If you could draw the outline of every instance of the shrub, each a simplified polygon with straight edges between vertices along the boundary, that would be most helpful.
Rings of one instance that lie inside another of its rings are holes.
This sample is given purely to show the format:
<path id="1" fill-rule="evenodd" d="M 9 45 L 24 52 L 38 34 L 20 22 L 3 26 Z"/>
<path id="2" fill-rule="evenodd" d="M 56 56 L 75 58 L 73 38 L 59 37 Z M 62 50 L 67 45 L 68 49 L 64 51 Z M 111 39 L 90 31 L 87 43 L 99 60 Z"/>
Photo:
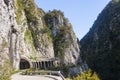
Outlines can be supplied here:
<path id="1" fill-rule="evenodd" d="M 100 80 L 97 75 L 96 73 L 92 74 L 91 70 L 86 71 L 88 72 L 83 72 L 78 75 L 78 76 L 73 78 L 73 80 Z"/>
<path id="2" fill-rule="evenodd" d="M 11 76 L 13 72 L 12 68 L 10 64 L 10 61 L 6 61 L 5 60 L 4 65 L 0 65 L 0 80 L 10 80 L 10 76 Z"/>

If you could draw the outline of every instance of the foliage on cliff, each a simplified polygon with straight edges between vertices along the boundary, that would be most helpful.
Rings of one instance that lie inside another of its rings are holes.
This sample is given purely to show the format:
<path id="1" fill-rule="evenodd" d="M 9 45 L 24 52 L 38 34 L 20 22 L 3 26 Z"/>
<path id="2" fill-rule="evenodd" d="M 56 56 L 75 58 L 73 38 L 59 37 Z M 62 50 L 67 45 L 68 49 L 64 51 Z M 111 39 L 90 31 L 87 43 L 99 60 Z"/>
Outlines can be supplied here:
<path id="1" fill-rule="evenodd" d="M 75 56 L 79 55 L 79 49 L 78 45 L 76 41 L 76 37 L 72 29 L 72 26 L 64 16 L 63 12 L 59 11 L 61 10 L 56 10 L 50 11 L 47 13 L 45 13 L 42 9 L 38 8 L 37 7 L 34 2 L 34 0 L 11 0 L 7 2 L 7 0 L 4 0 L 4 1 L 0 3 L 1 12 L 0 13 L 2 18 L 0 18 L 1 24 L 0 33 L 1 37 L 0 38 L 1 40 L 4 39 L 0 43 L 2 47 L 0 47 L 0 50 L 2 53 L 3 54 L 0 58 L 4 56 L 9 60 L 10 60 L 12 65 L 14 65 L 13 68 L 15 69 L 19 69 L 21 64 L 19 66 L 20 61 L 24 58 L 30 60 L 30 62 L 35 60 L 37 61 L 38 60 L 39 61 L 43 59 L 47 60 L 51 60 L 51 58 L 54 62 L 54 58 L 56 61 L 56 57 L 60 58 L 60 60 L 58 60 L 58 64 L 60 63 L 65 64 L 66 61 L 66 66 L 67 66 L 68 63 L 75 64 L 76 64 L 77 58 L 79 58 Z M 1 74 L 0 72 L 0 76 L 5 77 L 8 75 L 8 79 L 11 73 L 8 69 L 8 71 L 4 71 L 6 70 L 6 67 L 2 66 L 0 66 Z M 69 68 L 67 67 L 63 68 L 66 74 L 67 74 L 66 68 L 67 69 Z M 16 33 L 14 32 L 13 31 L 13 27 L 15 31 L 16 29 Z M 1 62 L 0 65 L 3 63 L 5 63 L 6 62 Z M 2 59 L 2 61 L 6 60 L 7 59 Z M 1 68 L 2 69 L 4 70 L 2 72 Z M 32 67 L 32 66 L 31 64 L 30 67 Z M 37 67 L 35 66 L 33 66 L 33 67 Z M 54 33 L 55 30 L 55 35 Z M 64 57 L 67 56 L 66 58 Z"/>
<path id="2" fill-rule="evenodd" d="M 0 65 L 0 80 L 10 80 L 10 76 L 11 76 L 13 70 L 10 64 L 9 60 L 5 61 L 6 62 L 2 65 Z M 3 65 L 4 65 L 4 66 L 3 67 Z"/>
<path id="3" fill-rule="evenodd" d="M 97 75 L 96 73 L 92 73 L 92 71 L 91 70 L 87 70 L 89 71 L 82 72 L 76 77 L 73 78 L 73 80 L 100 80 Z"/>
<path id="4" fill-rule="evenodd" d="M 98 17 L 93 26 L 84 38 L 80 41 L 81 49 L 81 56 L 84 61 L 87 62 L 88 65 L 94 72 L 95 70 L 101 79 L 102 80 L 119 80 L 120 72 L 120 40 L 120 1 L 117 1 L 117 2 L 114 0 L 109 3 Z"/>
<path id="5" fill-rule="evenodd" d="M 52 36 L 54 46 L 55 56 L 60 58 L 63 59 L 64 57 L 64 49 L 68 47 L 70 43 L 69 44 L 69 40 L 66 38 L 66 34 L 67 36 L 70 32 L 71 28 L 71 26 L 68 26 L 68 22 L 66 18 L 65 18 L 63 13 L 59 10 L 52 10 L 54 11 L 50 11 L 45 15 L 44 20 L 45 18 L 45 22 L 47 26 L 51 31 L 53 33 Z M 56 29 L 53 31 L 53 30 L 55 27 Z M 60 21 L 64 20 L 63 21 L 63 22 Z M 55 30 L 56 33 L 54 33 Z"/>

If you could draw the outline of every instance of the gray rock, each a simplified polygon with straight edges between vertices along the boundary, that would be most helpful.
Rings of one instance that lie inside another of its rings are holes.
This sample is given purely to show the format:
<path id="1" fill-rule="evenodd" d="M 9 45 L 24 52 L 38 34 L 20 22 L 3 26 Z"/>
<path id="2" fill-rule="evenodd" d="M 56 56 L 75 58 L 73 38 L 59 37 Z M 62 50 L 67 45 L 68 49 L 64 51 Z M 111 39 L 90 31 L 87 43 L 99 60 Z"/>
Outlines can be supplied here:
<path id="1" fill-rule="evenodd" d="M 69 63 L 72 64 L 76 64 L 80 53 L 79 47 L 75 33 L 74 33 L 71 25 L 67 22 L 67 18 L 66 20 L 63 15 L 56 14 L 56 18 L 53 18 L 52 28 L 50 30 L 48 24 L 52 25 L 50 24 L 52 23 L 45 23 L 45 19 L 44 18 L 47 13 L 40 9 L 36 6 L 33 0 L 21 0 L 23 1 L 17 0 L 11 0 L 7 2 L 5 1 L 7 0 L 0 0 L 0 57 L 1 65 L 5 60 L 9 59 L 10 60 L 12 64 L 14 69 L 19 69 L 20 61 L 21 58 L 34 59 L 38 60 L 38 61 L 42 59 L 40 58 L 51 59 L 59 56 L 55 56 L 56 52 L 55 51 L 56 47 L 54 45 L 58 43 L 55 43 L 53 37 L 55 37 L 57 38 L 58 33 L 62 32 L 60 31 L 63 26 L 65 26 L 69 27 L 69 32 L 60 38 L 64 39 L 64 43 L 68 42 L 67 47 L 63 47 L 62 52 L 62 54 L 64 54 L 63 58 L 60 57 L 58 57 L 62 59 L 64 63 L 68 65 Z M 64 46 L 66 46 L 66 44 L 61 45 Z M 68 29 L 64 29 L 62 30 L 66 30 Z"/>

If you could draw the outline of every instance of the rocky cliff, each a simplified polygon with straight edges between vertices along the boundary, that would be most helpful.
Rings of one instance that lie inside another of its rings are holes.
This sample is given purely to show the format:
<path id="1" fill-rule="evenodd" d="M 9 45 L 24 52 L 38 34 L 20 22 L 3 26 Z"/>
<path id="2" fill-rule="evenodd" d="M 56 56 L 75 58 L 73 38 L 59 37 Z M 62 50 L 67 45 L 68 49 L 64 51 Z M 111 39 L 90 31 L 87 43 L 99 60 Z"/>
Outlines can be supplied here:
<path id="1" fill-rule="evenodd" d="M 90 30 L 86 35 L 80 42 L 81 48 L 81 56 L 85 63 L 86 61 L 88 65 L 93 71 L 94 71 L 98 73 L 98 74 L 101 79 L 102 80 L 119 80 L 120 78 L 120 60 L 120 0 L 112 0 L 104 9 L 99 15 L 97 19 Z"/>
<path id="2" fill-rule="evenodd" d="M 64 17 L 63 13 L 60 11 L 53 10 L 51 13 L 51 11 L 46 14 L 45 16 L 45 20 L 46 24 L 51 31 L 52 35 L 53 43 L 54 45 L 55 57 L 58 57 L 64 61 L 61 62 L 64 62 L 66 64 L 72 64 L 70 63 L 74 64 L 77 63 L 78 57 L 80 52 L 77 38 L 75 35 L 75 33 L 74 33 L 71 25 L 68 20 Z"/>
<path id="3" fill-rule="evenodd" d="M 36 6 L 33 0 L 0 0 L 0 59 L 1 63 L 5 63 L 3 62 L 7 59 L 11 61 L 14 69 L 19 69 L 19 63 L 21 58 L 26 58 L 30 60 L 39 60 L 42 58 L 47 59 L 56 58 L 56 57 L 60 59 L 61 61 L 62 62 L 66 64 L 76 64 L 78 59 L 79 54 L 80 52 L 78 42 L 76 37 L 74 33 L 71 25 L 68 21 L 64 16 L 62 12 L 56 10 L 46 13 L 41 9 Z M 5 64 L 0 64 L 3 65 Z"/>

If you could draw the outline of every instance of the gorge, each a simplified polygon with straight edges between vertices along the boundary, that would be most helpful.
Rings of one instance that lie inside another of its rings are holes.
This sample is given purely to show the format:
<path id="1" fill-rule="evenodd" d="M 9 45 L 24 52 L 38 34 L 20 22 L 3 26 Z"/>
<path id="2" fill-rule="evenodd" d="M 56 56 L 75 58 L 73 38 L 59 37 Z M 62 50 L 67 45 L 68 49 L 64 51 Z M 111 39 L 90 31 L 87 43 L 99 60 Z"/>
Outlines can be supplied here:
<path id="1" fill-rule="evenodd" d="M 64 72 L 68 75 L 73 75 L 77 76 L 81 72 L 86 72 L 89 68 L 91 71 L 91 76 L 88 77 L 91 77 L 93 73 L 95 73 L 99 76 L 100 80 L 119 80 L 120 72 L 120 59 L 119 61 L 120 55 L 120 21 L 120 0 L 111 0 L 109 3 L 103 10 L 99 15 L 97 19 L 87 34 L 79 41 L 76 36 L 74 32 L 71 24 L 69 21 L 60 10 L 55 10 L 47 12 L 46 12 L 40 8 L 38 8 L 34 2 L 34 0 L 0 0 L 0 78 L 2 73 L 8 69 L 9 72 L 11 70 L 9 69 L 16 70 L 21 70 L 31 68 L 35 68 L 42 70 L 42 69 L 46 70 L 56 68 L 53 70 L 57 70 L 62 68 Z"/>

